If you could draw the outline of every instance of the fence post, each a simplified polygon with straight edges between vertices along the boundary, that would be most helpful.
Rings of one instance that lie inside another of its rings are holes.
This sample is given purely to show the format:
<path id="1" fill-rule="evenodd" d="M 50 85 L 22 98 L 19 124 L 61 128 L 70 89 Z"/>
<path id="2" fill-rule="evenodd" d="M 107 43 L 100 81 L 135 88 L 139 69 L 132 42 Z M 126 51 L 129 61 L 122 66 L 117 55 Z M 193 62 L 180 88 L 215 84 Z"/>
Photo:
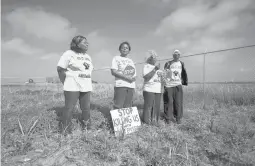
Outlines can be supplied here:
<path id="1" fill-rule="evenodd" d="M 205 63 L 206 59 L 205 61 L 206 56 L 207 50 L 206 50 L 203 56 L 203 108 L 205 111 L 206 107 L 206 101 L 205 86 L 205 74 L 206 70 Z"/>

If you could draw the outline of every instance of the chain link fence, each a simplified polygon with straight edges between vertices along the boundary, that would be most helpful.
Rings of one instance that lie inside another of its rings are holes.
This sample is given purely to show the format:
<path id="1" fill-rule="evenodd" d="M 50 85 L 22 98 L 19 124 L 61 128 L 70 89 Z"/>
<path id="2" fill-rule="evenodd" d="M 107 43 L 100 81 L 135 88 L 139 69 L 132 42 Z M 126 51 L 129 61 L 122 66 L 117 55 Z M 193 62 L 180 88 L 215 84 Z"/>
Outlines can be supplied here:
<path id="1" fill-rule="evenodd" d="M 255 88 L 255 45 L 248 46 L 231 48 L 200 53 L 189 55 L 182 55 L 180 60 L 184 62 L 188 73 L 189 82 L 189 86 L 184 88 L 184 93 L 191 96 L 188 98 L 191 99 L 195 92 L 202 96 L 203 104 L 204 108 L 206 106 L 207 100 L 211 100 L 212 96 L 221 95 L 222 100 L 226 100 L 227 96 L 248 96 L 242 100 L 253 100 Z M 63 87 L 61 83 L 59 82 L 58 77 L 39 77 L 25 78 L 3 77 L 1 79 L 2 85 L 7 91 L 11 92 L 15 89 L 19 90 L 34 89 L 52 90 L 62 94 Z M 113 91 L 114 79 L 110 71 L 110 67 L 106 68 L 94 69 L 92 79 L 97 78 L 93 85 L 95 91 L 99 91 L 100 87 L 108 87 L 107 90 Z M 142 86 L 143 82 L 142 73 L 144 62 L 136 62 L 137 78 L 137 91 L 142 91 Z M 171 56 L 167 59 L 160 59 L 161 69 L 163 69 L 164 65 L 167 61 L 171 60 Z M 107 93 L 106 97 L 112 93 Z"/>

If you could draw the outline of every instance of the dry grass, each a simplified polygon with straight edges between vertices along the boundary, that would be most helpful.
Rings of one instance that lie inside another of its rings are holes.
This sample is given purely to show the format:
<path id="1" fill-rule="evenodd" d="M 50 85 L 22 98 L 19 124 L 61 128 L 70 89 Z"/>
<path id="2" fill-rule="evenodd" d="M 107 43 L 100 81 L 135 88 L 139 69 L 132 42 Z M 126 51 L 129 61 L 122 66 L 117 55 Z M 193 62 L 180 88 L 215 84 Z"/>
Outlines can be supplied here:
<path id="1" fill-rule="evenodd" d="M 205 100 L 208 109 L 203 110 L 203 93 L 201 87 L 197 85 L 191 85 L 184 89 L 185 97 L 184 104 L 185 108 L 184 113 L 183 123 L 179 125 L 174 124 L 166 125 L 161 119 L 159 127 L 142 125 L 138 132 L 118 138 L 114 137 L 113 133 L 108 122 L 109 114 L 111 107 L 113 95 L 113 87 L 107 84 L 103 85 L 97 84 L 94 88 L 95 90 L 92 95 L 91 111 L 92 121 L 92 131 L 81 131 L 78 123 L 77 123 L 80 111 L 77 107 L 74 111 L 74 116 L 73 121 L 74 127 L 74 131 L 72 135 L 68 137 L 64 137 L 58 134 L 58 123 L 64 101 L 63 95 L 60 87 L 55 86 L 13 87 L 2 87 L 1 111 L 2 109 L 1 124 L 1 148 L 2 152 L 1 161 L 1 165 L 96 165 L 122 166 L 130 165 L 144 166 L 193 165 L 254 165 L 255 161 L 255 85 L 208 85 Z M 143 104 L 142 91 L 141 86 L 138 86 L 134 100 L 134 105 L 137 106 L 141 114 Z"/>

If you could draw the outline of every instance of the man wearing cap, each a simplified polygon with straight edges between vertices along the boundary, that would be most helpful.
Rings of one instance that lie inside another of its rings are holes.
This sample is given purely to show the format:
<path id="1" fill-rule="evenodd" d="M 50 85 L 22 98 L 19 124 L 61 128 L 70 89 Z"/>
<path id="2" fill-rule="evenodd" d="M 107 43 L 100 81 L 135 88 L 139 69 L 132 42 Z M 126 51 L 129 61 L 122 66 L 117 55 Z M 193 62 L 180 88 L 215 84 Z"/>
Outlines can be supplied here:
<path id="1" fill-rule="evenodd" d="M 173 53 L 173 60 L 166 62 L 164 69 L 166 72 L 165 84 L 163 97 L 164 103 L 164 113 L 166 121 L 166 123 L 170 124 L 170 121 L 175 121 L 179 124 L 181 123 L 181 119 L 183 115 L 183 90 L 182 85 L 188 86 L 188 79 L 186 70 L 184 66 L 184 62 L 180 61 L 179 59 L 181 54 L 179 50 L 175 50 Z"/>

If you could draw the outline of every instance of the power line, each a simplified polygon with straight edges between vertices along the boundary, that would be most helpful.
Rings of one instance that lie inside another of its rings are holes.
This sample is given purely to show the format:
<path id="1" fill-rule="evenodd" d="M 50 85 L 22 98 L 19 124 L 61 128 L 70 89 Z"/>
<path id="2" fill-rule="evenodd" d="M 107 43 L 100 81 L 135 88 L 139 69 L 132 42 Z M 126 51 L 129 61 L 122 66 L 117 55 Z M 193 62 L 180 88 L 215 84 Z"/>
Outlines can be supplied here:
<path id="1" fill-rule="evenodd" d="M 230 48 L 217 50 L 211 51 L 209 51 L 201 53 L 192 54 L 180 57 L 181 58 L 185 58 L 195 56 L 207 54 L 222 52 L 234 50 L 246 48 L 253 47 L 255 47 L 255 43 L 254 45 L 250 45 L 237 47 Z M 109 67 L 105 67 L 107 68 L 103 68 L 92 70 L 94 71 L 107 70 L 112 68 Z M 171 58 L 167 58 L 158 60 L 159 61 L 163 61 L 173 59 Z M 146 63 L 144 62 L 139 62 L 135 63 L 135 65 L 142 64 Z"/>
<path id="2" fill-rule="evenodd" d="M 188 57 L 201 55 L 215 53 L 228 51 L 240 49 L 252 47 L 255 47 L 255 43 L 254 45 L 250 45 L 237 47 L 224 49 L 212 51 L 200 53 L 188 55 L 187 56 L 183 56 L 184 58 Z"/>
<path id="3" fill-rule="evenodd" d="M 249 45 L 237 47 L 230 48 L 217 50 L 204 52 L 202 53 L 191 54 L 189 55 L 179 57 L 181 58 L 185 58 L 195 56 L 207 54 L 222 52 L 234 50 L 246 48 L 253 47 L 255 47 L 255 43 L 254 45 Z M 98 71 L 111 69 L 111 67 L 107 67 L 103 68 L 95 69 L 92 71 Z M 159 59 L 158 61 L 163 61 L 173 59 L 171 58 L 167 58 L 163 59 Z M 11 78 L 20 78 L 18 77 L 1 77 L 2 79 Z M 136 65 L 143 64 L 146 62 L 138 62 L 136 63 L 134 64 Z M 44 77 L 32 77 L 35 78 L 46 78 Z"/>

